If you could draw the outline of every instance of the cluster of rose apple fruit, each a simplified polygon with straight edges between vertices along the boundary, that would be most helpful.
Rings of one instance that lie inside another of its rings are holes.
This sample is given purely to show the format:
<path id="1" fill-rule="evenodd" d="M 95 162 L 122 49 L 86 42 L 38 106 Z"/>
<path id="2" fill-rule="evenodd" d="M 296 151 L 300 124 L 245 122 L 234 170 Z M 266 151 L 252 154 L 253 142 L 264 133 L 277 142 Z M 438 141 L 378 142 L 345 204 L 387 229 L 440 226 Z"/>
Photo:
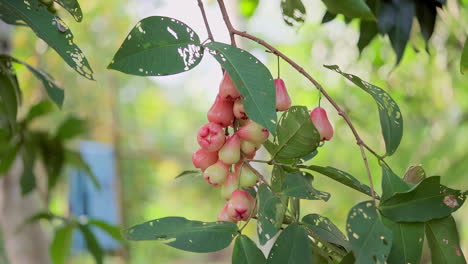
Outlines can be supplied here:
<path id="1" fill-rule="evenodd" d="M 241 95 L 227 72 L 226 71 L 219 87 L 219 91 L 215 101 L 207 115 L 209 123 L 199 129 L 197 139 L 201 148 L 193 154 L 192 161 L 195 167 L 201 169 L 205 180 L 215 187 L 221 187 L 222 197 L 228 201 L 218 215 L 218 221 L 229 221 L 235 223 L 249 219 L 254 213 L 256 206 L 256 202 L 249 192 L 242 189 L 254 187 L 259 180 L 257 175 L 246 161 L 254 158 L 256 152 L 268 138 L 269 133 L 265 128 L 248 118 L 245 112 Z M 323 108 L 317 107 L 310 114 L 310 118 L 320 134 L 322 141 L 331 139 L 333 135 L 333 129 Z M 292 104 L 283 80 L 279 78 L 274 80 L 276 91 L 276 111 L 287 111 Z M 230 136 L 227 127 L 236 125 L 240 128 Z"/>

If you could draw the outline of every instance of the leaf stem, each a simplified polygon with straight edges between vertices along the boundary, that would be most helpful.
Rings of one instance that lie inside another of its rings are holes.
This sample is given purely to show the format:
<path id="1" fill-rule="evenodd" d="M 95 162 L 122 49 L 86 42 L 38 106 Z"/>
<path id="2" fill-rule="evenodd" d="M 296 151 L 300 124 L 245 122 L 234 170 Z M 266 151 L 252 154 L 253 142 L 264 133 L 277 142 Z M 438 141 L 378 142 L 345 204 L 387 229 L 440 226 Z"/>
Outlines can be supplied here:
<path id="1" fill-rule="evenodd" d="M 200 9 L 204 22 L 205 26 L 207 31 L 208 37 L 212 42 L 214 42 L 214 38 L 208 21 L 202 0 L 196 0 L 198 1 L 198 5 Z"/>

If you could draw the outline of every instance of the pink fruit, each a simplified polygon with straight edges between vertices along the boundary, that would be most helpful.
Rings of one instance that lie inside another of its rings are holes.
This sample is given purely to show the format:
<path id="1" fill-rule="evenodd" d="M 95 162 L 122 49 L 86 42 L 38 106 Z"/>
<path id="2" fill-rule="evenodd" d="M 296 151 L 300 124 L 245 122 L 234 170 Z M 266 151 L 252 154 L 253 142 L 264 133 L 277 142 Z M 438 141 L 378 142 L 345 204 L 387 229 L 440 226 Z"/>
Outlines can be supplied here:
<path id="1" fill-rule="evenodd" d="M 229 173 L 225 181 L 221 187 L 221 194 L 224 199 L 229 200 L 230 197 L 233 192 L 238 189 L 239 185 L 239 176 L 238 178 L 239 173 L 237 172 L 231 172 L 233 173 Z"/>
<path id="2" fill-rule="evenodd" d="M 334 132 L 333 133 L 333 128 L 329 120 L 328 119 L 326 111 L 322 108 L 321 107 L 317 107 L 310 113 L 310 117 L 313 123 L 320 135 L 321 139 L 321 141 L 326 141 L 330 140 L 333 136 Z"/>
<path id="3" fill-rule="evenodd" d="M 229 166 L 220 161 L 217 161 L 216 163 L 210 166 L 204 171 L 203 176 L 207 182 L 211 184 L 215 187 L 217 187 L 224 182 L 228 174 L 229 170 Z"/>
<path id="4" fill-rule="evenodd" d="M 248 188 L 252 187 L 256 184 L 258 180 L 258 176 L 246 165 L 242 166 L 241 166 L 239 174 L 239 183 L 240 187 L 244 188 Z"/>
<path id="5" fill-rule="evenodd" d="M 199 168 L 204 171 L 205 169 L 214 164 L 218 161 L 218 152 L 210 152 L 202 148 L 193 153 L 192 158 L 193 165 L 197 168 Z"/>
<path id="6" fill-rule="evenodd" d="M 220 125 L 223 127 L 226 127 L 232 124 L 234 120 L 233 107 L 233 101 L 224 100 L 218 95 L 214 103 L 210 109 L 209 110 L 207 116 L 209 121 Z"/>
<path id="7" fill-rule="evenodd" d="M 245 112 L 243 103 L 242 99 L 238 98 L 234 103 L 233 110 L 234 116 L 238 119 L 247 119 L 247 116 Z"/>
<path id="8" fill-rule="evenodd" d="M 219 151 L 218 156 L 220 161 L 221 161 L 227 164 L 233 164 L 237 163 L 240 159 L 241 155 L 240 154 L 240 146 L 241 144 L 239 136 L 236 134 L 234 134 L 227 139 L 226 142 Z"/>
<path id="9" fill-rule="evenodd" d="M 251 215 L 255 207 L 255 199 L 247 192 L 243 190 L 235 190 L 231 195 L 230 199 L 227 204 L 227 214 L 233 219 L 237 221 L 247 220 Z"/>
<path id="10" fill-rule="evenodd" d="M 230 76 L 227 72 L 226 73 L 225 71 L 224 76 L 219 88 L 219 94 L 222 99 L 226 100 L 233 101 L 240 97 L 240 94 L 237 88 L 232 80 Z"/>
<path id="11" fill-rule="evenodd" d="M 199 129 L 197 137 L 198 142 L 201 147 L 206 150 L 211 152 L 216 151 L 217 151 L 224 145 L 225 141 L 225 136 L 223 128 L 218 124 L 210 122 Z"/>
<path id="12" fill-rule="evenodd" d="M 239 137 L 243 139 L 251 142 L 255 144 L 261 144 L 267 140 L 269 135 L 269 132 L 264 128 L 258 124 L 251 120 L 249 120 L 245 125 L 241 127 L 237 133 Z"/>
<path id="13" fill-rule="evenodd" d="M 237 222 L 237 221 L 230 217 L 227 212 L 227 203 L 226 203 L 222 210 L 219 213 L 216 220 L 221 221 L 231 222 L 236 224 Z"/>
<path id="14" fill-rule="evenodd" d="M 284 81 L 279 78 L 274 80 L 276 89 L 276 110 L 279 111 L 285 111 L 289 109 L 291 105 L 291 100 L 286 88 Z"/>

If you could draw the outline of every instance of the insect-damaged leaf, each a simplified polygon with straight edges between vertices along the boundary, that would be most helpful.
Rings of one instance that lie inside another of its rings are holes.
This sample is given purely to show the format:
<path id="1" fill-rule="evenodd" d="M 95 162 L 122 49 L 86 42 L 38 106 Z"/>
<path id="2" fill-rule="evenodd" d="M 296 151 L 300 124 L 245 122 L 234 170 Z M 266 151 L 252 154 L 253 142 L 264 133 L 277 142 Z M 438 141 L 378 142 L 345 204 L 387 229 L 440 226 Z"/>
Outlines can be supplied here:
<path id="1" fill-rule="evenodd" d="M 241 235 L 237 237 L 234 247 L 232 255 L 232 264 L 252 264 L 265 263 L 266 259 L 261 250 L 257 246 L 249 237 L 244 235 Z"/>
<path id="2" fill-rule="evenodd" d="M 282 191 L 281 193 L 287 196 L 294 197 L 302 199 L 315 200 L 322 200 L 327 201 L 330 197 L 330 193 L 325 192 L 317 190 L 313 187 L 311 183 L 313 179 L 313 176 L 307 173 L 303 172 L 293 172 L 295 173 L 290 173 L 285 176 L 282 186 Z"/>
<path id="3" fill-rule="evenodd" d="M 310 214 L 303 217 L 302 221 L 306 227 L 316 235 L 327 242 L 342 246 L 344 248 L 347 250 L 351 250 L 351 246 L 349 242 L 344 235 L 333 222 L 326 217 L 315 214 Z"/>
<path id="4" fill-rule="evenodd" d="M 293 223 L 286 228 L 280 235 L 273 246 L 270 252 L 266 264 L 310 264 L 312 261 L 312 250 L 308 236 L 307 231 L 304 227 L 296 223 Z"/>
<path id="5" fill-rule="evenodd" d="M 283 16 L 283 21 L 290 26 L 298 26 L 302 24 L 305 20 L 306 16 L 306 10 L 301 0 L 282 0 L 281 3 L 281 8 Z"/>
<path id="6" fill-rule="evenodd" d="M 432 263 L 466 264 L 466 261 L 463 253 L 461 249 L 455 219 L 451 216 L 448 217 L 431 221 L 426 223 L 426 234 L 429 246 L 431 250 L 431 255 Z"/>
<path id="7" fill-rule="evenodd" d="M 263 245 L 275 235 L 278 231 L 281 226 L 286 208 L 286 207 L 282 200 L 271 190 L 269 186 L 265 184 L 261 184 L 258 189 L 257 200 L 258 207 L 257 208 L 258 212 L 258 216 L 257 231 L 259 239 L 261 245 Z"/>

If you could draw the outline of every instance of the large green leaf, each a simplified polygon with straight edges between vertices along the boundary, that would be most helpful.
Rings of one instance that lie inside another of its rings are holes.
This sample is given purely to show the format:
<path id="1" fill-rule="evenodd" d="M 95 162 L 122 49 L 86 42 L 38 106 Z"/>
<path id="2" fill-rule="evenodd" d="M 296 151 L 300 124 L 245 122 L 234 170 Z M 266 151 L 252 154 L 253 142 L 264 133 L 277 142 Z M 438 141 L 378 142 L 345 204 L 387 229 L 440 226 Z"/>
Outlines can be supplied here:
<path id="1" fill-rule="evenodd" d="M 108 68 L 120 71 L 129 74 L 143 76 L 162 76 L 175 74 L 190 70 L 199 64 L 203 56 L 204 51 L 200 44 L 200 40 L 197 34 L 188 26 L 182 22 L 172 18 L 159 16 L 152 16 L 139 21 L 136 25 L 130 32 L 117 52 L 114 57 Z"/>
<path id="2" fill-rule="evenodd" d="M 257 231 L 259 240 L 261 245 L 263 245 L 275 235 L 278 231 L 282 224 L 286 207 L 282 200 L 273 193 L 269 186 L 265 184 L 261 184 L 258 189 L 257 198 L 257 212 L 258 216 Z"/>
<path id="3" fill-rule="evenodd" d="M 392 232 L 384 226 L 372 201 L 366 201 L 358 204 L 351 209 L 348 215 L 347 222 L 347 233 L 356 259 L 356 263 L 363 264 L 385 263 L 386 259 L 390 252 L 392 244 Z"/>
<path id="4" fill-rule="evenodd" d="M 317 214 L 310 214 L 302 217 L 302 222 L 306 227 L 308 229 L 321 239 L 327 242 L 342 246 L 344 248 L 349 251 L 351 250 L 351 246 L 349 242 L 343 233 L 339 229 L 336 225 L 331 222 L 327 217 L 321 216 Z"/>
<path id="5" fill-rule="evenodd" d="M 383 215 L 391 220 L 398 222 L 425 222 L 434 219 L 442 218 L 448 216 L 462 206 L 466 198 L 466 194 L 459 191 L 451 189 L 440 184 L 440 176 L 434 176 L 426 179 L 406 192 L 397 193 L 380 204 L 379 208 Z"/>
<path id="6" fill-rule="evenodd" d="M 283 17 L 283 21 L 290 26 L 296 26 L 300 25 L 305 21 L 306 17 L 306 10 L 301 0 L 281 0 L 281 6 Z"/>
<path id="7" fill-rule="evenodd" d="M 387 263 L 420 263 L 421 258 L 424 239 L 424 223 L 402 223 L 394 222 L 384 217 L 383 216 L 382 220 L 385 226 L 391 230 L 393 237 L 393 245 L 387 260 Z"/>
<path id="8" fill-rule="evenodd" d="M 460 70 L 462 74 L 466 74 L 464 73 L 468 72 L 468 36 L 467 38 L 465 41 L 465 42 L 461 58 L 460 66 Z"/>
<path id="9" fill-rule="evenodd" d="M 89 252 L 91 253 L 95 260 L 97 264 L 102 264 L 103 262 L 104 253 L 99 243 L 94 234 L 91 230 L 88 225 L 79 225 L 79 229 L 81 232 L 83 236 L 86 243 L 86 246 Z"/>
<path id="10" fill-rule="evenodd" d="M 273 246 L 270 252 L 266 264 L 310 264 L 312 260 L 312 250 L 307 231 L 304 227 L 296 223 L 293 223 L 286 228 L 280 235 Z"/>
<path id="11" fill-rule="evenodd" d="M 243 102 L 246 113 L 252 120 L 264 127 L 274 135 L 276 134 L 275 128 L 277 119 L 276 112 L 276 93 L 272 75 L 266 66 L 251 54 L 247 51 L 222 43 L 212 42 L 205 45 L 210 51 L 210 52 L 221 65 L 229 74 L 241 94 L 244 98 Z"/>
<path id="12" fill-rule="evenodd" d="M 303 106 L 294 106 L 284 112 L 280 119 L 277 127 L 278 141 L 273 158 L 285 159 L 300 158 L 305 156 L 315 151 L 320 142 L 320 136 L 316 128 L 311 122 L 307 108 Z"/>
<path id="13" fill-rule="evenodd" d="M 403 133 L 403 119 L 399 107 L 389 94 L 382 89 L 365 81 L 354 75 L 342 72 L 338 66 L 334 65 L 325 65 L 325 67 L 340 74 L 371 95 L 375 100 L 378 107 L 382 132 L 386 148 L 386 155 L 390 156 L 394 153 L 400 144 Z"/>
<path id="14" fill-rule="evenodd" d="M 53 0 L 56 2 L 64 8 L 73 16 L 76 21 L 81 22 L 83 17 L 82 11 L 79 4 L 77 0 Z"/>
<path id="15" fill-rule="evenodd" d="M 327 166 L 328 167 L 323 167 L 315 165 L 303 166 L 305 165 L 301 165 L 297 167 L 305 169 L 312 170 L 320 173 L 351 188 L 356 190 L 367 195 L 372 196 L 370 187 L 363 184 L 353 176 L 346 172 L 335 168 Z"/>
<path id="16" fill-rule="evenodd" d="M 382 164 L 382 200 L 386 200 L 394 194 L 398 192 L 402 192 L 406 191 L 411 188 L 403 179 L 399 177 L 388 167 Z"/>
<path id="17" fill-rule="evenodd" d="M 311 183 L 313 179 L 313 176 L 307 173 L 303 172 L 293 172 L 295 173 L 290 173 L 286 176 L 282 185 L 282 189 L 281 193 L 287 196 L 311 200 L 322 200 L 327 201 L 330 197 L 330 193 L 320 191 L 313 188 Z"/>
<path id="18" fill-rule="evenodd" d="M 372 12 L 364 0 L 322 0 L 326 6 L 328 11 L 335 14 L 342 14 L 349 18 L 359 18 L 367 20 L 376 20 Z"/>
<path id="19" fill-rule="evenodd" d="M 0 8 L 0 20 L 2 20 L 6 23 L 8 24 L 20 26 L 24 26 L 26 25 L 22 19 L 12 12 L 5 8 Z M 1 2 L 0 5 L 1 7 Z"/>
<path id="20" fill-rule="evenodd" d="M 241 235 L 237 237 L 234 247 L 232 255 L 232 264 L 254 264 L 265 263 L 266 259 L 261 250 L 257 246 L 249 237 L 244 235 Z"/>
<path id="21" fill-rule="evenodd" d="M 426 234 L 428 242 L 431 252 L 432 263 L 451 264 L 467 264 L 465 258 L 460 246 L 460 243 L 455 220 L 452 216 L 432 221 L 426 223 Z"/>
<path id="22" fill-rule="evenodd" d="M 0 0 L 0 9 L 5 9 L 23 20 L 34 32 L 57 52 L 63 59 L 66 63 L 70 65 L 73 69 L 86 78 L 93 80 L 93 72 L 84 54 L 73 41 L 73 35 L 64 22 L 59 17 L 55 16 L 48 11 L 46 6 L 39 1 L 18 1 Z"/>
<path id="23" fill-rule="evenodd" d="M 244 16 L 248 18 L 252 17 L 259 4 L 259 0 L 240 0 L 239 3 L 240 13 Z"/>
<path id="24" fill-rule="evenodd" d="M 50 254 L 53 264 L 65 264 L 71 248 L 73 232 L 74 230 L 74 225 L 65 225 L 58 228 L 55 232 L 54 237 L 51 243 L 50 248 Z"/>
<path id="25" fill-rule="evenodd" d="M 209 222 L 191 221 L 181 217 L 165 217 L 140 224 L 126 230 L 124 234 L 128 240 L 152 240 L 163 241 L 168 245 L 175 248 L 187 251 L 196 252 L 214 252 L 226 248 L 231 242 L 238 232 L 238 228 L 235 224 L 228 222 Z"/>

